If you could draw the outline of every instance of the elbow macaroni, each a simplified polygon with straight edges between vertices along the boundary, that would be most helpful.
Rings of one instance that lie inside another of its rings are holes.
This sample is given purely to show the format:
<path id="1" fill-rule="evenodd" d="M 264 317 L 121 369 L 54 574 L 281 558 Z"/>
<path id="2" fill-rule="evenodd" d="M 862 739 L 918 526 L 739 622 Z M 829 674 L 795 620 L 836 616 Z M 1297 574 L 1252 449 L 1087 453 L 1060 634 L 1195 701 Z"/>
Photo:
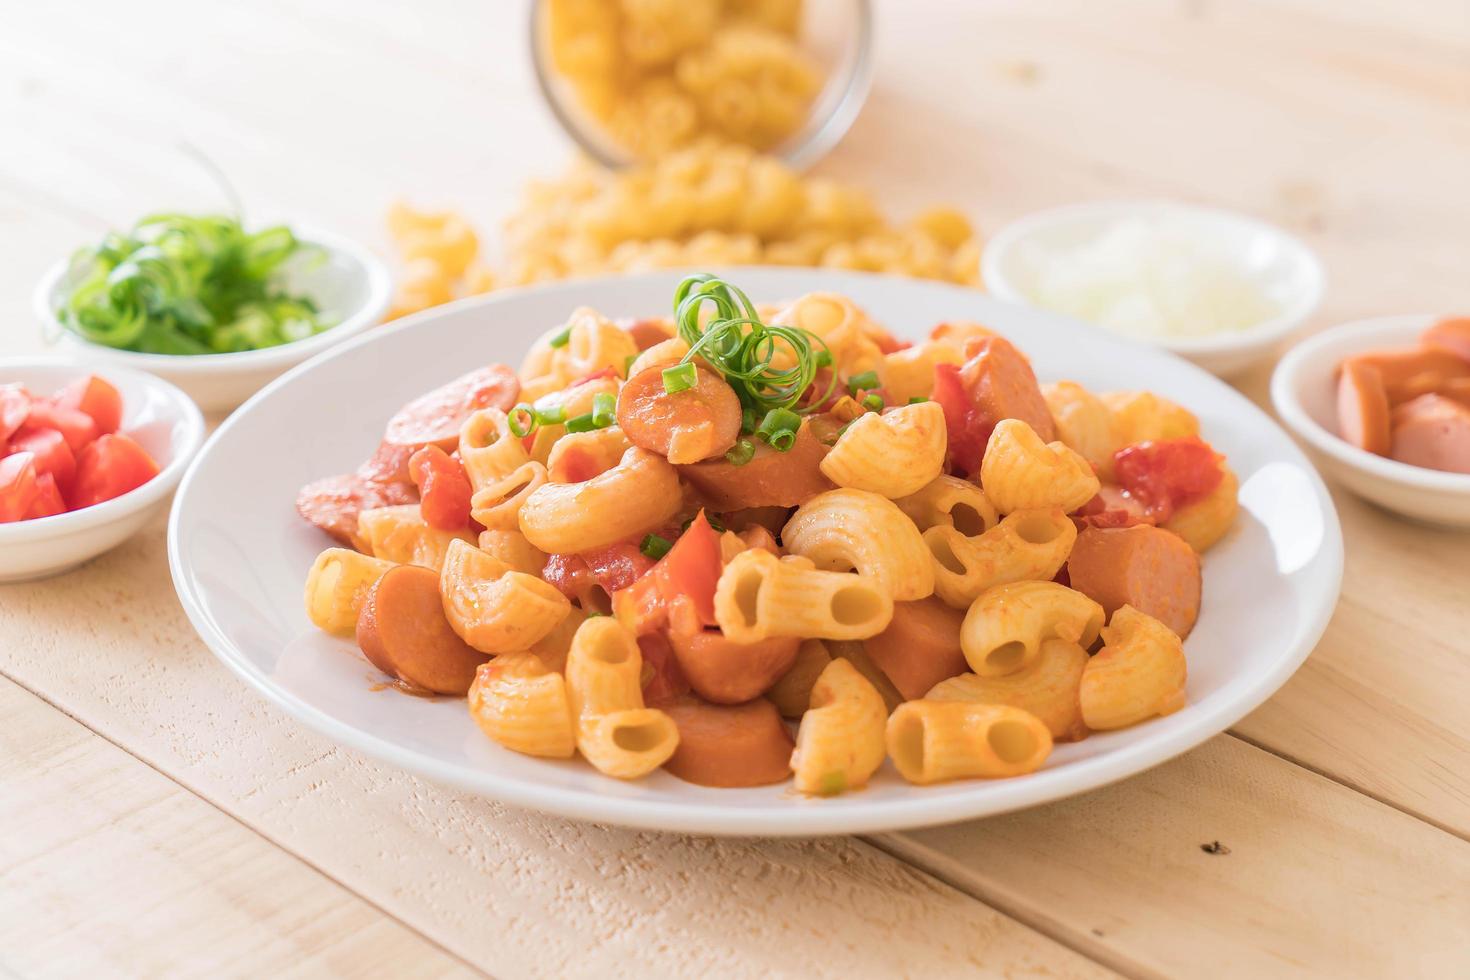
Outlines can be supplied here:
<path id="1" fill-rule="evenodd" d="M 863 490 L 841 489 L 820 493 L 800 506 L 782 530 L 782 540 L 788 552 L 808 558 L 820 569 L 828 571 L 854 571 L 875 581 L 897 601 L 919 600 L 934 592 L 934 569 L 917 528 L 889 499 Z"/>
<path id="2" fill-rule="evenodd" d="M 499 560 L 460 540 L 451 541 L 440 575 L 440 593 L 445 615 L 454 631 L 470 646 L 484 653 L 496 654 L 525 650 L 549 634 L 568 613 L 571 602 L 553 586 L 536 576 L 513 570 Z"/>
<path id="3" fill-rule="evenodd" d="M 869 682 L 846 660 L 836 658 L 823 669 L 811 691 L 810 707 L 802 717 L 791 762 L 797 790 L 808 794 L 833 795 L 863 786 L 882 763 L 885 754 L 884 729 L 887 712 L 882 698 Z"/>
<path id="4" fill-rule="evenodd" d="M 1111 478 L 1114 453 L 1121 447 L 1112 413 L 1100 399 L 1082 386 L 1068 381 L 1042 386 L 1043 394 L 1056 427 L 1058 440 L 1081 455 L 1103 479 Z"/>
<path id="5" fill-rule="evenodd" d="M 1098 398 L 1110 411 L 1115 432 L 1120 447 L 1142 442 L 1199 435 L 1199 420 L 1190 412 L 1173 402 L 1146 391 L 1114 391 L 1101 393 Z"/>
<path id="6" fill-rule="evenodd" d="M 867 413 L 851 422 L 819 465 L 821 471 L 838 486 L 868 491 L 890 498 L 902 498 L 917 492 L 940 475 L 944 464 L 947 442 L 944 412 L 937 402 L 925 402 L 889 410 L 881 414 Z"/>
<path id="7" fill-rule="evenodd" d="M 894 599 L 882 585 L 865 575 L 817 570 L 809 560 L 798 558 L 779 559 L 766 550 L 754 549 L 737 554 L 721 573 L 715 592 L 715 617 L 726 636 L 736 643 L 753 643 L 775 636 L 830 639 L 864 639 L 883 631 L 892 619 Z"/>
<path id="8" fill-rule="evenodd" d="M 1219 484 L 1204 498 L 1180 508 L 1160 526 L 1179 535 L 1198 552 L 1202 553 L 1219 541 L 1233 525 L 1239 509 L 1238 497 L 1239 483 L 1235 473 L 1222 463 L 1223 476 Z"/>
<path id="9" fill-rule="evenodd" d="M 497 482 L 530 461 L 530 457 L 520 440 L 510 432 L 506 414 L 495 408 L 484 408 L 472 414 L 462 425 L 458 445 L 459 457 L 474 490 L 479 491 Z"/>
<path id="10" fill-rule="evenodd" d="M 1004 419 L 996 425 L 985 450 L 981 468 L 981 484 L 988 499 L 1002 515 L 1021 509 L 1060 507 L 1063 511 L 1071 512 L 1089 501 L 1100 490 L 1100 481 L 1085 459 L 1060 442 L 1044 443 L 1029 425 L 1018 419 Z"/>
<path id="11" fill-rule="evenodd" d="M 1039 719 L 1048 729 L 1055 741 L 1073 741 L 1085 737 L 1088 730 L 1083 721 L 1079 698 L 1079 690 L 1084 669 L 1089 661 L 1088 653 L 1078 644 L 1055 638 L 1042 640 L 1038 657 L 1029 665 L 1015 672 L 997 677 L 984 677 L 974 673 L 964 673 L 938 683 L 924 696 L 931 701 L 966 701 L 989 704 L 1007 705 L 1025 710 Z"/>
<path id="12" fill-rule="evenodd" d="M 547 482 L 548 477 L 545 466 L 538 462 L 528 460 L 500 478 L 476 490 L 471 499 L 471 518 L 488 530 L 518 530 L 520 525 L 520 512 L 534 492 Z"/>
<path id="13" fill-rule="evenodd" d="M 586 481 L 572 484 L 543 483 L 527 496 L 519 511 L 520 530 L 533 545 L 546 553 L 570 553 L 594 550 L 658 528 L 676 514 L 684 498 L 676 469 L 664 458 L 636 446 L 627 450 L 617 466 Z"/>
<path id="14" fill-rule="evenodd" d="M 948 475 L 941 475 L 912 495 L 897 499 L 895 503 L 915 524 L 921 532 L 937 526 L 951 527 L 966 537 L 979 536 L 994 526 L 999 521 L 996 511 L 979 487 L 968 480 Z"/>
<path id="15" fill-rule="evenodd" d="M 961 778 L 1007 778 L 1037 771 L 1052 751 L 1053 739 L 1046 726 L 1034 716 L 1019 708 L 1003 705 L 953 701 L 910 700 L 899 707 L 886 722 L 886 747 L 902 777 L 920 786 Z"/>
<path id="16" fill-rule="evenodd" d="M 351 636 L 355 631 L 359 612 L 368 592 L 383 573 L 393 567 L 395 563 L 342 548 L 329 548 L 318 556 L 308 574 L 305 587 L 305 602 L 308 616 L 314 625 L 326 632 L 341 636 Z"/>
<path id="17" fill-rule="evenodd" d="M 566 665 L 566 678 L 572 713 L 575 719 L 577 749 L 600 771 L 615 778 L 632 779 L 646 774 L 667 761 L 678 745 L 678 731 L 672 719 L 665 712 L 645 707 L 641 688 L 642 656 L 633 633 L 608 616 L 586 619 L 574 635 Z"/>
<path id="18" fill-rule="evenodd" d="M 523 652 L 499 655 L 479 667 L 468 695 L 469 710 L 476 723 L 489 738 L 505 748 L 527 755 L 550 758 L 571 758 L 576 750 L 573 720 L 565 680 L 561 674 L 549 669 L 534 653 Z"/>
<path id="19" fill-rule="evenodd" d="M 1187 666 L 1182 644 L 1178 636 L 1157 620 L 1125 604 L 1113 614 L 1110 624 L 1102 630 L 1105 645 L 1086 665 L 1080 682 L 1079 700 L 1082 717 L 1088 727 L 1095 730 L 1108 730 L 1126 727 L 1155 716 L 1172 713 L 1184 705 Z"/>
<path id="20" fill-rule="evenodd" d="M 1035 661 L 1044 640 L 1055 637 L 1087 647 L 1097 638 L 1104 619 L 1103 608 L 1087 596 L 1056 583 L 1028 581 L 994 587 L 977 598 L 967 614 L 961 628 L 961 648 L 973 672 L 984 677 L 1003 676 L 1026 667 Z"/>
<path id="21" fill-rule="evenodd" d="M 438 571 L 442 566 L 450 544 L 454 540 L 474 543 L 468 530 L 448 531 L 431 527 L 423 520 L 417 503 L 362 510 L 358 518 L 358 536 L 368 544 L 374 556 L 395 563 L 422 565 Z"/>
<path id="22" fill-rule="evenodd" d="M 765 695 L 777 708 L 782 716 L 788 718 L 800 718 L 810 706 L 811 692 L 819 676 L 832 659 L 825 642 L 815 639 L 807 639 L 799 645 L 796 659 L 784 675 L 778 679 Z"/>
<path id="23" fill-rule="evenodd" d="M 934 591 L 947 605 L 965 610 L 981 593 L 997 585 L 1027 580 L 1049 580 L 1054 578 L 1069 556 L 1078 533 L 1075 525 L 1060 508 L 1014 511 L 992 528 L 979 536 L 967 537 L 953 527 L 940 525 L 923 532 L 923 541 L 933 559 Z"/>
<path id="24" fill-rule="evenodd" d="M 933 392 L 935 365 L 942 363 L 957 365 L 963 364 L 963 356 L 959 349 L 948 344 L 926 342 L 884 355 L 879 375 L 886 393 L 894 404 L 905 405 L 913 398 L 928 398 Z"/>

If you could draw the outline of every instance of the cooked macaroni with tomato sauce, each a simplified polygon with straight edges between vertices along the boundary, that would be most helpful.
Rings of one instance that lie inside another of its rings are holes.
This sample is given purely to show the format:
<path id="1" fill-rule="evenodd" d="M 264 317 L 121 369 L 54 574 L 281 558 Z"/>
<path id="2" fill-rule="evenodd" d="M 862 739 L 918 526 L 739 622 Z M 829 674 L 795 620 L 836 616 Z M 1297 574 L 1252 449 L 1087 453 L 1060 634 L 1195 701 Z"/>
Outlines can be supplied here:
<path id="1" fill-rule="evenodd" d="M 310 483 L 297 499 L 301 515 L 335 539 L 309 571 L 304 602 L 315 626 L 355 640 L 366 659 L 410 691 L 467 698 L 471 717 L 496 744 L 527 755 L 582 759 L 610 777 L 633 780 L 659 768 L 700 786 L 749 787 L 793 780 L 797 792 L 826 796 L 862 788 L 887 761 L 910 783 L 1021 776 L 1044 766 L 1054 744 L 1140 723 L 1183 707 L 1187 673 L 1184 644 L 1201 606 L 1200 554 L 1227 534 L 1236 514 L 1236 479 L 1185 408 L 1146 392 L 1090 392 L 1071 381 L 1041 386 L 1026 356 L 1006 339 L 974 322 L 940 323 L 917 345 L 898 340 L 847 298 L 820 292 L 760 307 L 732 284 L 703 273 L 679 284 L 672 317 L 616 322 L 584 307 L 533 343 L 520 367 L 483 366 L 409 403 L 389 420 L 380 449 L 355 472 Z"/>

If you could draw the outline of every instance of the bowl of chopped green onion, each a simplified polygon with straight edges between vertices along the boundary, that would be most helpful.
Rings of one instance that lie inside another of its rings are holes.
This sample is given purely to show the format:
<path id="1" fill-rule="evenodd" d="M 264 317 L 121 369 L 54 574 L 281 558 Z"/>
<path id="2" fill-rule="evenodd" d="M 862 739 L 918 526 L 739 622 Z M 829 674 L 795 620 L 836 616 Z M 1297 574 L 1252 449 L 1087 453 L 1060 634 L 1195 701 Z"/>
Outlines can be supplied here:
<path id="1" fill-rule="evenodd" d="M 249 230 L 232 216 L 162 214 L 147 216 L 126 232 L 112 232 L 53 267 L 37 286 L 35 309 L 49 335 L 84 349 L 89 358 L 148 371 L 179 386 L 205 410 L 230 410 L 291 366 L 381 320 L 390 301 L 391 283 L 385 266 L 365 248 L 338 236 L 279 225 Z"/>

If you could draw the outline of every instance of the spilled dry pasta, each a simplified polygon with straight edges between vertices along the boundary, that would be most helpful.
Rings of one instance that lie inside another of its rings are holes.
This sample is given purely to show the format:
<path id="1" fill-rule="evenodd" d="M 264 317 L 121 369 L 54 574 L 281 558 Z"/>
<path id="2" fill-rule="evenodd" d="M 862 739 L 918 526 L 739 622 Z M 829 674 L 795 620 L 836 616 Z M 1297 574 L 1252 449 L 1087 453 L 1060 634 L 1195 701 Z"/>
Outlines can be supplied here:
<path id="1" fill-rule="evenodd" d="M 1201 604 L 1200 552 L 1224 536 L 1236 516 L 1235 479 L 1186 409 L 1147 392 L 1091 392 L 1070 381 L 1042 387 L 1023 353 L 980 324 L 944 323 L 915 345 L 899 340 L 847 299 L 822 293 L 760 308 L 728 281 L 699 274 L 680 283 L 670 317 L 616 322 L 583 307 L 532 344 L 521 368 L 481 367 L 410 403 L 389 421 L 382 446 L 358 471 L 305 486 L 297 502 L 302 515 L 335 538 L 307 574 L 305 602 L 310 620 L 328 633 L 352 637 L 373 664 L 409 689 L 467 698 L 471 716 L 488 737 L 510 751 L 552 758 L 579 757 L 612 778 L 637 779 L 659 768 L 701 786 L 750 787 L 793 779 L 797 791 L 824 796 L 862 788 L 887 761 L 912 783 L 1023 776 L 1044 766 L 1055 744 L 1143 722 L 1184 707 L 1187 670 L 1184 644 Z"/>

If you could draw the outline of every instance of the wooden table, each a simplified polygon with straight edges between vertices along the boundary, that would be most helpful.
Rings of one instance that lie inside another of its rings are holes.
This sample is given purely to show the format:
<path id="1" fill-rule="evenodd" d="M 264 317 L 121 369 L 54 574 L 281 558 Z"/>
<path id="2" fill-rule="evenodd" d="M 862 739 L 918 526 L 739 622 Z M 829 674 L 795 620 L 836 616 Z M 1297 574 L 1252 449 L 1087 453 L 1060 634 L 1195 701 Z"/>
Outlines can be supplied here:
<path id="1" fill-rule="evenodd" d="M 817 842 L 714 840 L 631 832 L 541 817 L 439 788 L 336 747 L 269 706 L 221 668 L 187 625 L 166 573 L 163 522 L 76 573 L 0 593 L 0 975 L 239 974 L 686 976 L 719 975 L 1466 976 L 1470 966 L 1470 536 L 1411 525 L 1337 492 L 1348 545 L 1343 600 L 1319 649 L 1282 691 L 1228 734 L 1128 782 L 1024 813 L 936 830 Z M 1470 270 L 1470 10 L 1462 0 L 1339 4 L 1328 0 L 966 2 L 880 0 L 878 87 L 861 121 L 821 171 L 876 186 L 899 215 L 931 200 L 956 200 L 991 227 L 1038 207 L 1102 196 L 1165 195 L 1240 208 L 1295 229 L 1323 254 L 1332 286 L 1316 325 L 1393 312 L 1467 308 Z M 201 148 L 232 177 L 253 215 L 307 220 L 385 245 L 381 214 L 395 195 L 464 208 L 490 229 L 529 176 L 560 168 L 570 149 L 534 96 L 518 3 L 141 0 L 127 5 L 55 1 L 11 6 L 0 42 L 0 353 L 39 350 L 29 288 L 54 257 L 150 208 L 218 206 L 220 198 L 180 144 Z M 1242 384 L 1263 400 L 1264 370 Z"/>

